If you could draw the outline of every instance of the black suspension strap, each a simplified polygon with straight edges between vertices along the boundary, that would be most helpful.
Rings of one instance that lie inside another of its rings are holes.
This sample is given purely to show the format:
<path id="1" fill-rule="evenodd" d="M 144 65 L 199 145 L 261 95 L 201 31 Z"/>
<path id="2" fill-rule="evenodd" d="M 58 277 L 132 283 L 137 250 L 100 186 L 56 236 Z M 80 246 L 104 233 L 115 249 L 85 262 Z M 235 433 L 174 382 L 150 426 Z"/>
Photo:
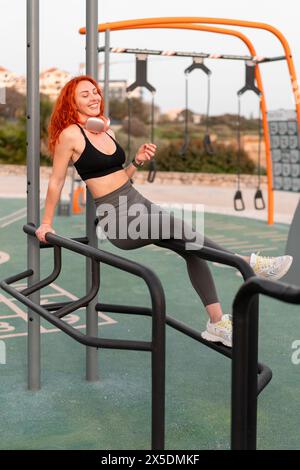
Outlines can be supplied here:
<path id="1" fill-rule="evenodd" d="M 131 104 L 130 93 L 134 90 L 139 87 L 148 89 L 152 93 L 151 116 L 151 142 L 154 143 L 154 97 L 156 90 L 147 80 L 147 54 L 136 54 L 136 78 L 135 82 L 128 86 L 126 90 L 128 94 L 128 149 L 129 157 L 130 159 L 131 141 L 130 135 L 131 125 L 131 119 L 132 115 L 131 108 L 132 108 Z M 154 160 L 150 160 L 148 176 L 147 181 L 152 183 L 154 181 L 156 174 L 156 163 Z"/>
<path id="2" fill-rule="evenodd" d="M 237 152 L 237 189 L 234 195 L 234 208 L 236 211 L 240 211 L 245 210 L 245 206 L 243 198 L 241 189 L 240 188 L 240 169 L 241 147 L 241 101 L 239 93 L 238 95 L 238 111 L 237 132 L 237 147 L 238 145 Z"/>
<path id="3" fill-rule="evenodd" d="M 262 135 L 261 114 L 261 99 L 259 100 L 258 109 L 258 152 L 257 173 L 258 180 L 257 183 L 257 189 L 254 196 L 254 205 L 256 210 L 264 210 L 266 206 L 262 191 L 261 190 L 261 149 Z"/>
<path id="4" fill-rule="evenodd" d="M 203 59 L 194 57 L 193 62 L 190 66 L 185 69 L 186 79 L 186 101 L 185 124 L 185 138 L 183 146 L 180 152 L 184 155 L 187 150 L 189 144 L 188 125 L 188 105 L 187 107 L 188 99 L 188 76 L 193 70 L 198 69 L 202 70 L 207 76 L 207 98 L 206 121 L 206 131 L 203 142 L 204 148 L 208 155 L 213 155 L 214 153 L 209 133 L 209 122 L 210 100 L 210 81 L 211 71 L 204 63 Z"/>
<path id="5" fill-rule="evenodd" d="M 242 149 L 241 140 L 241 96 L 248 91 L 254 92 L 257 96 L 261 97 L 261 93 L 255 84 L 255 62 L 251 61 L 245 61 L 245 85 L 237 92 L 238 98 L 238 111 L 237 134 L 237 142 L 238 146 L 237 159 L 237 189 L 234 196 L 234 207 L 236 211 L 240 211 L 245 210 L 245 206 L 241 189 L 240 188 L 241 161 L 241 153 Z"/>

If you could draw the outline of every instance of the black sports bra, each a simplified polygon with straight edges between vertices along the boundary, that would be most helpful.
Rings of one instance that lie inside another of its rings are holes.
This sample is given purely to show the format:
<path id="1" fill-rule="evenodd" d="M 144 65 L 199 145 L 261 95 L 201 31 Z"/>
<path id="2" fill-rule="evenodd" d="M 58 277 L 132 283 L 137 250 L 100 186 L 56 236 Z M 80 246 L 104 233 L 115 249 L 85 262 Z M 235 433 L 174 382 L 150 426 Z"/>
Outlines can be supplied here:
<path id="1" fill-rule="evenodd" d="M 122 148 L 113 137 L 106 133 L 114 142 L 116 146 L 116 149 L 114 153 L 110 155 L 105 154 L 100 151 L 91 143 L 80 125 L 76 124 L 80 129 L 85 139 L 86 144 L 84 149 L 78 160 L 73 164 L 83 181 L 91 178 L 100 177 L 123 169 L 123 165 L 126 159 L 124 150 Z"/>

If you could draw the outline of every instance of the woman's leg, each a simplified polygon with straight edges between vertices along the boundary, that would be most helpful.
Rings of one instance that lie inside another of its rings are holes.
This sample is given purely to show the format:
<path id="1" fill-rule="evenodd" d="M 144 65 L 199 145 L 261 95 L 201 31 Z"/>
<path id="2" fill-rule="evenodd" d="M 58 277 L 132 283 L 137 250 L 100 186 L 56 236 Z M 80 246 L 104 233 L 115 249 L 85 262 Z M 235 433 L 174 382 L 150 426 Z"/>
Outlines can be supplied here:
<path id="1" fill-rule="evenodd" d="M 211 272 L 206 261 L 197 256 L 194 249 L 188 249 L 188 244 L 194 239 L 198 240 L 200 249 L 205 246 L 225 251 L 223 248 L 208 238 L 194 231 L 191 226 L 181 219 L 175 217 L 169 212 L 145 198 L 136 191 L 123 204 L 118 206 L 118 219 L 116 222 L 116 228 L 117 236 L 114 238 L 109 238 L 112 243 L 119 248 L 126 250 L 136 249 L 151 244 L 159 244 L 162 239 L 167 247 L 176 252 L 184 258 L 187 265 L 187 269 L 192 285 L 198 294 L 203 303 L 210 318 L 211 322 L 218 322 L 222 317 L 222 311 Z M 140 211 L 137 218 L 136 214 L 130 216 L 130 209 L 134 203 L 141 204 Z M 121 230 L 127 229 L 126 237 L 120 237 Z M 140 222 L 136 227 L 132 225 L 136 219 Z M 176 251 L 178 244 L 182 244 L 182 250 Z M 103 220 L 102 227 L 105 233 L 104 226 L 105 221 Z M 137 229 L 129 232 L 133 227 Z"/>

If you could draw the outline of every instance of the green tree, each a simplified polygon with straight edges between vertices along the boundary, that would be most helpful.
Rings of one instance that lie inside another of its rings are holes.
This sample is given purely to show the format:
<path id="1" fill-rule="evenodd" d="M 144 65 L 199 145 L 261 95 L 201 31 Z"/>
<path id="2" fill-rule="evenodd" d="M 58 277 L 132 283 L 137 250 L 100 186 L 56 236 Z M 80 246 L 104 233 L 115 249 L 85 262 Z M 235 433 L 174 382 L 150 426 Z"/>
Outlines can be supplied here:
<path id="1" fill-rule="evenodd" d="M 6 102 L 4 105 L 0 105 L 0 115 L 4 118 L 13 120 L 25 115 L 25 109 L 26 103 L 25 96 L 17 91 L 14 87 L 6 88 Z"/>
<path id="2" fill-rule="evenodd" d="M 237 173 L 238 168 L 237 161 L 237 149 L 232 146 L 227 146 L 220 144 L 214 144 L 214 156 L 207 155 L 204 149 L 202 139 L 194 139 L 191 143 L 186 154 L 183 156 L 180 155 L 180 150 L 182 146 L 182 140 L 174 139 L 169 145 L 159 148 L 156 155 L 157 169 L 161 171 L 197 172 L 212 173 Z M 255 170 L 255 165 L 246 152 L 242 150 L 240 157 L 240 173 L 253 174 Z"/>
<path id="3" fill-rule="evenodd" d="M 6 123 L 5 125 L 0 127 L 0 162 L 6 164 L 25 164 L 26 160 L 26 140 L 25 117 L 15 122 Z"/>
<path id="4" fill-rule="evenodd" d="M 111 99 L 109 105 L 109 114 L 111 118 L 117 121 L 122 121 L 128 114 L 128 104 L 126 100 L 124 101 L 119 100 L 115 99 Z"/>

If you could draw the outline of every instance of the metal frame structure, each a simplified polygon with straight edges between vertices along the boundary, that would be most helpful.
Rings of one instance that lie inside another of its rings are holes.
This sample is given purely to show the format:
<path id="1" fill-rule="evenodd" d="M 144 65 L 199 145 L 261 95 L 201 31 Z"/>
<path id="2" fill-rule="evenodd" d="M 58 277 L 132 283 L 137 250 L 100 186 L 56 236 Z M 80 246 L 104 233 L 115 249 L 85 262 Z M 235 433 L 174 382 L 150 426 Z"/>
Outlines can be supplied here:
<path id="1" fill-rule="evenodd" d="M 254 377 L 256 367 L 256 363 L 249 360 L 247 370 L 240 366 L 239 358 L 248 353 L 248 348 L 247 341 L 251 342 L 256 341 L 255 332 L 247 338 L 244 333 L 243 321 L 243 317 L 249 315 L 249 310 L 259 294 L 263 295 L 292 304 L 300 304 L 300 288 L 280 282 L 276 282 L 256 277 L 252 277 L 243 284 L 235 297 L 233 304 L 233 316 L 234 320 L 233 339 L 232 380 L 231 411 L 231 450 L 246 449 L 249 441 L 255 442 L 255 437 L 252 433 L 254 430 L 256 418 L 254 411 L 254 407 L 249 406 L 249 401 L 245 400 L 246 394 L 240 391 L 247 389 L 250 394 L 255 394 L 256 384 Z M 253 422 L 252 430 L 247 422 Z M 239 433 L 234 432 L 237 426 L 239 427 Z"/>
<path id="2" fill-rule="evenodd" d="M 266 366 L 258 363 L 258 292 L 265 293 L 270 284 L 263 284 L 257 291 L 252 286 L 254 282 L 257 287 L 257 280 L 253 278 L 253 270 L 245 260 L 237 256 L 205 247 L 193 253 L 203 259 L 234 267 L 240 271 L 246 283 L 242 287 L 236 297 L 234 305 L 233 334 L 233 350 L 204 340 L 199 332 L 169 316 L 165 317 L 165 298 L 163 289 L 157 276 L 149 269 L 137 263 L 98 249 L 92 198 L 88 194 L 86 218 L 87 228 L 85 238 L 65 238 L 48 232 L 46 236 L 47 244 L 40 243 L 35 235 L 36 228 L 39 224 L 39 164 L 40 144 L 39 121 L 39 0 L 27 0 L 27 114 L 28 150 L 27 155 L 28 175 L 27 179 L 28 195 L 28 209 L 27 224 L 22 228 L 27 235 L 28 247 L 27 270 L 0 281 L 0 287 L 28 307 L 28 385 L 30 390 L 38 390 L 40 386 L 40 316 L 76 340 L 87 347 L 87 380 L 98 380 L 97 348 L 129 349 L 151 352 L 152 360 L 152 449 L 164 449 L 165 375 L 165 325 L 167 324 L 221 354 L 232 359 L 232 414 L 231 429 L 232 449 L 256 449 L 257 411 L 257 396 L 266 386 L 272 378 L 271 370 Z M 151 299 L 151 308 L 132 306 L 104 304 L 97 302 L 97 296 L 100 286 L 100 266 L 101 262 L 144 279 L 148 287 Z M 62 248 L 86 257 L 86 295 L 75 301 L 51 303 L 41 306 L 39 290 L 46 287 L 58 277 L 62 268 L 61 261 L 61 252 Z M 122 314 L 127 313 L 141 315 L 152 316 L 152 338 L 150 342 L 130 340 L 102 339 L 98 337 L 97 318 L 97 310 Z M 86 0 L 87 45 L 86 50 L 87 73 L 97 78 L 97 6 L 98 0 Z M 87 330 L 86 336 L 63 320 L 65 316 L 83 306 L 87 308 Z M 40 281 L 40 249 L 53 249 L 54 264 L 53 271 L 45 278 Z M 21 291 L 10 285 L 22 279 L 28 279 L 27 287 Z M 179 254 L 183 248 L 179 242 L 171 249 Z M 109 31 L 107 31 L 106 55 L 108 60 Z M 157 245 L 169 249 L 166 243 L 160 240 Z M 271 283 L 274 296 L 278 284 Z M 246 303 L 241 301 L 245 291 L 247 295 Z M 108 69 L 104 78 L 108 84 Z M 108 99 L 108 86 L 104 94 Z"/>
<path id="3" fill-rule="evenodd" d="M 137 263 L 98 249 L 89 245 L 87 237 L 69 239 L 47 232 L 46 237 L 48 244 L 40 243 L 42 249 L 53 249 L 54 266 L 52 272 L 45 278 L 29 285 L 20 292 L 10 284 L 25 279 L 30 280 L 35 273 L 31 268 L 5 279 L 0 282 L 0 287 L 30 309 L 31 319 L 33 314 L 43 318 L 80 343 L 97 352 L 97 348 L 148 351 L 152 354 L 152 449 L 164 449 L 165 383 L 165 328 L 166 324 L 232 360 L 232 404 L 231 439 L 237 449 L 256 449 L 257 413 L 257 397 L 272 379 L 272 372 L 266 365 L 258 363 L 258 295 L 254 296 L 250 303 L 234 312 L 233 335 L 236 339 L 232 349 L 203 339 L 200 332 L 165 314 L 165 298 L 162 286 L 156 275 L 148 268 Z M 61 319 L 68 314 L 95 301 L 95 311 L 112 312 L 122 314 L 146 315 L 152 317 L 152 338 L 150 342 L 130 340 L 103 339 L 89 333 L 85 335 Z M 62 269 L 61 258 L 61 248 L 66 249 L 84 256 L 90 260 L 90 290 L 81 298 L 74 301 L 50 303 L 44 306 L 32 299 L 32 295 L 56 280 Z M 99 266 L 101 262 L 144 279 L 148 287 L 152 304 L 151 308 L 136 306 L 97 303 L 96 298 L 100 285 L 100 270 Z M 245 280 L 252 280 L 254 272 L 244 259 L 228 253 L 205 247 L 194 253 L 203 259 L 220 263 L 238 269 Z M 24 232 L 34 240 L 36 227 L 32 222 L 23 226 Z M 173 252 L 180 253 L 183 249 L 179 243 L 174 245 Z M 169 249 L 165 242 L 159 241 L 158 246 Z M 236 395 L 240 405 L 236 406 Z M 244 439 L 239 438 L 243 433 Z"/>
<path id="4" fill-rule="evenodd" d="M 192 52 L 183 51 L 165 50 L 159 50 L 145 49 L 133 48 L 113 47 L 109 47 L 109 53 L 141 54 L 158 56 L 171 57 L 200 58 L 205 59 L 212 59 L 235 60 L 250 61 L 256 63 L 262 63 L 286 60 L 286 56 L 278 56 L 270 57 L 243 55 L 233 55 L 216 53 Z M 107 49 L 103 46 L 98 48 L 98 52 L 103 52 Z"/>
<path id="5" fill-rule="evenodd" d="M 247 46 L 252 56 L 257 56 L 253 45 L 247 37 L 238 31 L 212 27 L 202 24 L 208 24 L 234 26 L 262 29 L 270 32 L 278 38 L 283 47 L 287 63 L 295 101 L 299 129 L 300 131 L 300 93 L 298 85 L 296 72 L 289 44 L 283 34 L 277 29 L 270 25 L 263 23 L 221 18 L 201 17 L 165 17 L 163 18 L 153 18 L 135 19 L 101 24 L 97 27 L 99 32 L 133 29 L 158 28 L 167 28 L 199 30 L 221 34 L 229 34 L 240 38 Z M 255 68 L 255 74 L 258 87 L 261 92 L 261 108 L 263 124 L 263 128 L 266 150 L 266 155 L 268 186 L 268 224 L 274 224 L 274 203 L 273 180 L 271 151 L 270 140 L 268 129 L 267 112 L 265 97 L 258 63 Z M 79 31 L 81 35 L 86 33 L 86 28 L 82 27 Z"/>

